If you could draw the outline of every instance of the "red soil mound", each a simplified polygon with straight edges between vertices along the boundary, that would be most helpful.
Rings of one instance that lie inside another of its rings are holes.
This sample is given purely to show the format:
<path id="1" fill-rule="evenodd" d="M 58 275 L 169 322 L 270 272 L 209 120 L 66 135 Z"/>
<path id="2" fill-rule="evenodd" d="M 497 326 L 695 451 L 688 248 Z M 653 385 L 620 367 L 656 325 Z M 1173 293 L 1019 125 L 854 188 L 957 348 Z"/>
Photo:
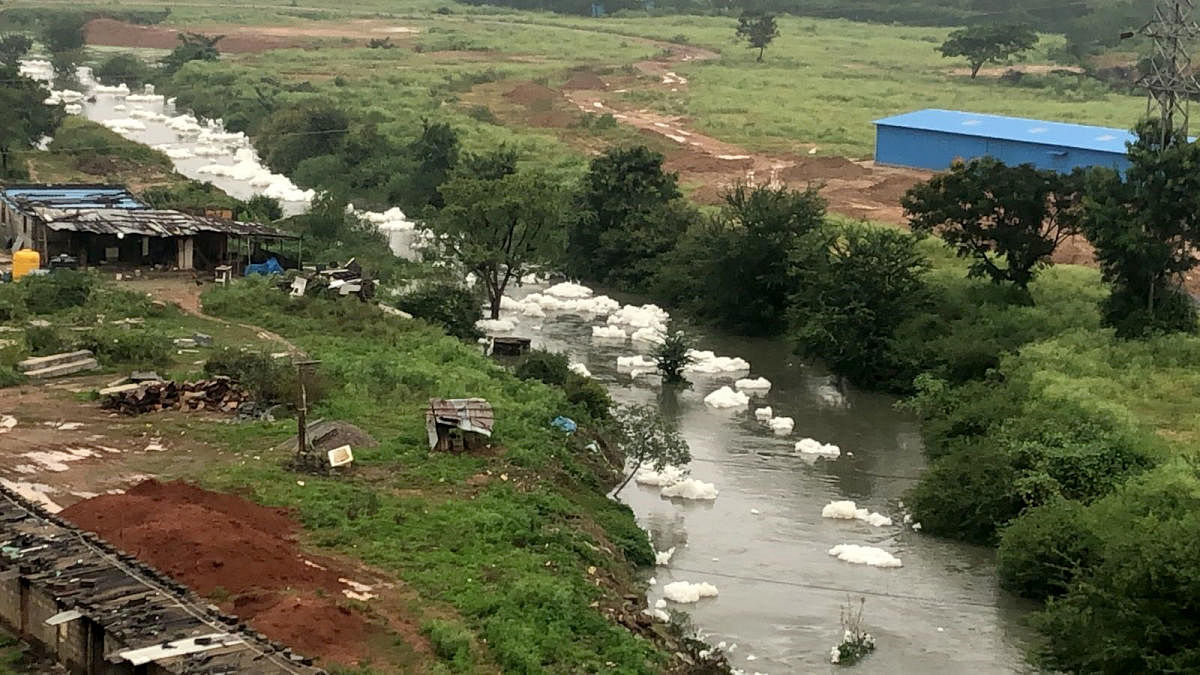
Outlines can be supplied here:
<path id="1" fill-rule="evenodd" d="M 86 43 L 96 45 L 172 49 L 179 45 L 178 30 L 157 26 L 138 25 L 107 18 L 98 18 L 90 21 L 85 27 Z M 306 41 L 297 37 L 274 35 L 264 32 L 227 35 L 218 44 L 218 49 L 222 52 L 232 53 L 249 52 L 260 52 L 272 49 L 300 46 Z"/>
<path id="2" fill-rule="evenodd" d="M 531 106 L 549 103 L 559 98 L 560 94 L 555 90 L 533 82 L 523 82 L 504 94 L 504 97 L 516 103 L 527 106 Z"/>
<path id="3" fill-rule="evenodd" d="M 299 528 L 284 510 L 260 506 L 233 495 L 210 492 L 178 481 L 165 483 L 152 480 L 139 484 L 124 494 L 101 496 L 77 503 L 60 514 L 83 529 L 90 530 L 202 594 L 232 593 L 233 600 L 224 604 L 263 633 L 306 654 L 343 663 L 356 663 L 366 654 L 367 623 L 361 615 L 337 605 L 346 587 L 338 578 L 352 576 L 338 571 L 329 561 L 303 554 L 292 537 Z"/>

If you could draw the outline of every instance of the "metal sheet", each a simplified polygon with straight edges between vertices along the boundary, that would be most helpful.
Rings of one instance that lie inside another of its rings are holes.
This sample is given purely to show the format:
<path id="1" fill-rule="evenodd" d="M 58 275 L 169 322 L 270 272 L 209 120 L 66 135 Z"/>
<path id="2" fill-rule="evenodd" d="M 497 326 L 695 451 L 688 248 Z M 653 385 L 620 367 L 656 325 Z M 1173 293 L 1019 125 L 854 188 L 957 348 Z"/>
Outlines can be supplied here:
<path id="1" fill-rule="evenodd" d="M 136 666 L 151 662 L 210 650 L 234 644 L 241 644 L 243 640 L 227 633 L 214 633 L 208 635 L 166 643 L 167 646 L 158 645 L 119 652 L 117 656 Z M 207 644 L 199 644 L 197 640 L 205 640 Z"/>

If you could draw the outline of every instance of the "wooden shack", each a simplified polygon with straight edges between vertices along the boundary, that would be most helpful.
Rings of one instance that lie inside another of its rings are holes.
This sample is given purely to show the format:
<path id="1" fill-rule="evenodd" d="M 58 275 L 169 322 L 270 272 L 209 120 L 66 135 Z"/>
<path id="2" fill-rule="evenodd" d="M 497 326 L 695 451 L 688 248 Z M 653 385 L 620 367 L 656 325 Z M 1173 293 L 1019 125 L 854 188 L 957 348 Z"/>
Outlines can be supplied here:
<path id="1" fill-rule="evenodd" d="M 485 446 L 484 438 L 490 438 L 494 422 L 494 411 L 486 400 L 477 398 L 463 399 L 449 399 L 431 398 L 426 413 L 426 424 L 430 448 L 437 451 L 458 453 L 475 451 Z"/>

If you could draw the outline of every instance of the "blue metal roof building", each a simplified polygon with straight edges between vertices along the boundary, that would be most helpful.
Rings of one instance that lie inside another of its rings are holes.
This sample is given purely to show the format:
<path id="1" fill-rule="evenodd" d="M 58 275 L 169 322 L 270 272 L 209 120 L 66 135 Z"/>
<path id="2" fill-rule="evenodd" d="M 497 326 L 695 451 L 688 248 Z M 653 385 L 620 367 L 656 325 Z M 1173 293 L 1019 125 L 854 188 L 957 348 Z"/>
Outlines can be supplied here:
<path id="1" fill-rule="evenodd" d="M 143 209 L 148 207 L 122 186 L 100 185 L 15 185 L 0 188 L 0 196 L 8 205 L 18 209 L 33 206 L 68 209 L 103 208 L 130 209 Z"/>
<path id="2" fill-rule="evenodd" d="M 1134 141 L 1134 135 L 1127 130 L 948 110 L 928 109 L 876 120 L 876 163 L 935 170 L 945 170 L 957 159 L 968 160 L 989 155 L 1011 165 L 1031 164 L 1039 168 L 1068 172 L 1077 167 L 1102 166 L 1124 171 L 1129 163 L 1126 154 L 1126 143 Z"/>

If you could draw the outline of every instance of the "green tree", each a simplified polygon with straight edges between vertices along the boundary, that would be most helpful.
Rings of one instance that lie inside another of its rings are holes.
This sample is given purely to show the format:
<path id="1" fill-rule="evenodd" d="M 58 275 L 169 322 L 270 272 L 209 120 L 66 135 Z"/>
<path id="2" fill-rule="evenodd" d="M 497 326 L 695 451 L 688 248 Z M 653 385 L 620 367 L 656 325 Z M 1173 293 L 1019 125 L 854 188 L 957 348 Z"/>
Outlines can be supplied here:
<path id="1" fill-rule="evenodd" d="M 533 267 L 548 266 L 559 262 L 562 250 L 562 225 L 566 211 L 565 197 L 555 181 L 544 175 L 526 172 L 491 179 L 460 176 L 441 186 L 446 204 L 430 222 L 433 231 L 444 236 L 443 244 L 449 256 L 478 277 L 486 287 L 491 319 L 499 319 L 501 300 L 509 282 L 524 275 Z"/>
<path id="2" fill-rule="evenodd" d="M 611 493 L 615 498 L 643 467 L 649 467 L 661 472 L 667 465 L 683 468 L 691 461 L 690 451 L 686 442 L 680 435 L 675 425 L 661 414 L 656 408 L 646 405 L 622 406 L 617 412 L 617 440 L 631 468 L 620 484 Z"/>
<path id="3" fill-rule="evenodd" d="M 0 36 L 0 65 L 8 67 L 17 67 L 20 61 L 30 49 L 32 45 L 32 41 L 27 35 L 20 33 L 7 33 Z"/>
<path id="4" fill-rule="evenodd" d="M 239 206 L 235 215 L 241 220 L 263 223 L 269 223 L 281 219 L 284 214 L 279 200 L 265 195 L 254 195 Z"/>
<path id="5" fill-rule="evenodd" d="M 775 17 L 771 14 L 759 12 L 746 11 L 739 17 L 736 32 L 737 37 L 748 42 L 750 48 L 759 50 L 756 61 L 761 63 L 764 59 L 765 48 L 779 35 Z"/>
<path id="6" fill-rule="evenodd" d="M 217 45 L 224 37 L 223 35 L 209 36 L 197 33 L 181 32 L 177 37 L 180 43 L 166 56 L 161 59 L 160 65 L 164 72 L 169 76 L 175 73 L 186 64 L 192 61 L 216 61 L 221 57 Z"/>
<path id="7" fill-rule="evenodd" d="M 1027 298 L 1029 285 L 1040 267 L 1049 264 L 1050 256 L 1062 241 L 1078 232 L 1078 217 L 1081 201 L 1080 179 L 1052 171 L 1035 169 L 1032 165 L 1008 166 L 990 156 L 953 165 L 950 170 L 910 189 L 901 201 L 914 232 L 923 234 L 936 233 L 961 256 L 972 258 L 968 274 L 973 277 L 986 276 L 996 283 L 1010 282 Z"/>
<path id="8" fill-rule="evenodd" d="M 83 48 L 86 42 L 85 33 L 86 15 L 76 12 L 57 12 L 45 21 L 41 33 L 41 39 L 46 48 L 52 53 L 74 52 Z"/>
<path id="9" fill-rule="evenodd" d="M 263 125 L 257 139 L 257 145 L 263 154 L 264 163 L 274 171 L 291 175 L 304 160 L 325 155 L 340 155 L 350 124 L 348 113 L 337 103 L 328 99 L 309 99 L 277 110 Z"/>
<path id="10" fill-rule="evenodd" d="M 423 120 L 422 134 L 407 147 L 406 152 L 412 167 L 407 178 L 407 184 L 401 204 L 406 213 L 417 214 L 429 208 L 439 209 L 446 203 L 439 188 L 448 178 L 459 163 L 460 155 L 460 143 L 457 132 L 445 122 L 433 123 Z"/>
<path id="11" fill-rule="evenodd" d="M 656 348 L 653 357 L 659 371 L 662 375 L 664 382 L 672 384 L 684 381 L 683 370 L 695 360 L 689 353 L 692 347 L 692 343 L 685 332 L 681 330 L 675 330 L 668 326 L 665 337 L 664 342 Z"/>
<path id="12" fill-rule="evenodd" d="M 1195 331 L 1196 313 L 1183 286 L 1185 275 L 1200 263 L 1200 147 L 1178 134 L 1168 135 L 1164 146 L 1160 123 L 1149 119 L 1136 127 L 1137 140 L 1128 147 L 1130 166 L 1123 175 L 1107 169 L 1093 170 L 1088 181 L 1082 223 L 1085 234 L 1095 247 L 1103 278 L 1112 285 L 1112 293 L 1103 305 L 1105 322 L 1125 338 L 1161 331 Z"/>
<path id="13" fill-rule="evenodd" d="M 0 88 L 0 178 L 19 178 L 25 176 L 24 164 L 18 153 L 28 152 L 45 136 L 52 136 L 63 119 L 63 106 L 48 106 L 43 103 L 46 93 L 40 83 L 20 75 L 16 67 L 0 67 L 0 76 L 7 84 Z"/>
<path id="14" fill-rule="evenodd" d="M 786 329 L 788 308 L 795 290 L 789 257 L 802 238 L 820 229 L 825 217 L 825 202 L 814 186 L 802 191 L 784 187 L 738 185 L 726 195 L 724 209 L 698 235 L 698 244 L 690 249 L 694 251 L 691 276 L 695 281 L 695 308 L 700 315 L 723 326 L 753 335 L 774 335 Z"/>
<path id="15" fill-rule="evenodd" d="M 396 307 L 418 318 L 442 327 L 448 334 L 464 340 L 474 341 L 482 335 L 475 325 L 480 317 L 480 299 L 477 293 L 459 284 L 437 283 L 424 283 L 413 289 L 408 290 L 396 299 Z"/>
<path id="16" fill-rule="evenodd" d="M 674 248 L 694 214 L 682 203 L 676 175 L 663 172 L 663 156 L 643 146 L 612 149 L 592 160 L 583 181 L 576 208 L 577 216 L 570 222 L 568 237 L 568 272 L 581 278 L 605 282 L 620 282 L 627 287 L 640 287 L 656 269 L 658 258 Z"/>
<path id="17" fill-rule="evenodd" d="M 913 376 L 905 366 L 905 355 L 897 354 L 893 342 L 897 329 L 908 319 L 919 312 L 928 298 L 924 276 L 929 263 L 918 249 L 916 236 L 886 228 L 852 224 L 844 226 L 827 226 L 792 250 L 793 292 L 791 299 L 792 333 L 800 355 L 825 362 L 833 371 L 861 384 L 902 388 L 912 385 L 902 380 Z"/>
<path id="18" fill-rule="evenodd" d="M 94 74 L 100 81 L 109 85 L 124 84 L 131 88 L 141 85 L 150 79 L 152 72 L 149 66 L 135 55 L 127 53 L 120 53 L 110 57 L 96 67 Z"/>
<path id="19" fill-rule="evenodd" d="M 973 26 L 953 31 L 939 49 L 944 58 L 965 57 L 971 68 L 971 78 L 975 78 L 982 66 L 988 63 L 1000 63 L 1018 53 L 1031 49 L 1039 40 L 1038 36 L 1029 26 L 1015 25 L 986 24 Z"/>

